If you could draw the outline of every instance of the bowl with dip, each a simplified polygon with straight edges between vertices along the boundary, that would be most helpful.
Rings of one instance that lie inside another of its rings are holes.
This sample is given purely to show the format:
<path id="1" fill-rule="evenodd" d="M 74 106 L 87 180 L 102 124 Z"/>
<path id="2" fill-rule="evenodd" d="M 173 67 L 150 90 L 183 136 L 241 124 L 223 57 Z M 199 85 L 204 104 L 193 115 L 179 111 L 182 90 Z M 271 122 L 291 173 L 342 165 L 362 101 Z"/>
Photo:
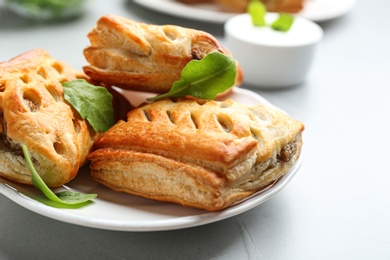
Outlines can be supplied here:
<path id="1" fill-rule="evenodd" d="M 295 86 L 301 83 L 305 80 L 313 62 L 318 43 L 320 42 L 323 36 L 323 31 L 320 26 L 309 20 L 295 15 L 292 26 L 287 32 L 274 30 L 271 26 L 254 26 L 250 15 L 246 13 L 235 16 L 229 19 L 224 25 L 225 35 L 225 44 L 235 58 L 240 64 L 244 74 L 244 83 L 254 87 L 267 88 L 279 88 Z M 279 14 L 267 12 L 264 18 L 267 24 L 271 24 L 278 18 Z"/>

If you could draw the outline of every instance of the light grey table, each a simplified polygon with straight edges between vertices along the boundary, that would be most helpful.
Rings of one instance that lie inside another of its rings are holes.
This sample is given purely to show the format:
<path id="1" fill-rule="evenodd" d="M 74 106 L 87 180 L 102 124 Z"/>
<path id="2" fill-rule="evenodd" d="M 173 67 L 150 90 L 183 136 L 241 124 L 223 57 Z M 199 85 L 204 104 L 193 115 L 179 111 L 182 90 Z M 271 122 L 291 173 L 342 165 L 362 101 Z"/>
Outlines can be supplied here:
<path id="1" fill-rule="evenodd" d="M 212 224 L 173 231 L 153 232 L 119 232 L 94 229 L 60 222 L 29 211 L 0 195 L 0 259 L 390 259 L 390 172 L 388 167 L 390 140 L 390 49 L 389 16 L 390 4 L 388 0 L 365 1 L 361 0 L 350 13 L 340 18 L 320 24 L 326 33 L 319 47 L 313 67 L 306 82 L 295 88 L 274 91 L 254 90 L 274 104 L 305 123 L 304 146 L 304 162 L 300 171 L 285 189 L 267 202 L 243 214 Z M 85 63 L 82 55 L 74 55 L 88 44 L 86 34 L 94 25 L 99 17 L 106 14 L 116 14 L 155 24 L 176 24 L 208 31 L 223 41 L 223 26 L 172 17 L 148 10 L 131 2 L 94 0 L 89 2 L 84 16 L 77 20 L 65 23 L 47 25 L 30 23 L 11 14 L 0 7 L 0 60 L 7 60 L 27 50 L 38 47 L 46 49 L 55 57 L 63 60 L 77 68 L 81 68 Z"/>

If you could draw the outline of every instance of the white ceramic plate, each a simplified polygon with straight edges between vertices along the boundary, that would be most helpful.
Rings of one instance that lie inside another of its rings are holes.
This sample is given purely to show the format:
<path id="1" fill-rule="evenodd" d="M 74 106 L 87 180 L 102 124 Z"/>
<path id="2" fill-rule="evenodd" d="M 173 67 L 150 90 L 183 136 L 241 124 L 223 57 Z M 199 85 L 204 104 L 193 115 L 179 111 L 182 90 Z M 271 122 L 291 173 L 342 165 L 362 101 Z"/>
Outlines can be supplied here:
<path id="1" fill-rule="evenodd" d="M 218 8 L 215 4 L 209 3 L 188 5 L 172 0 L 132 0 L 136 3 L 147 8 L 163 13 L 179 17 L 206 22 L 223 23 L 228 19 L 234 15 L 237 15 L 234 13 L 224 12 Z M 336 18 L 345 14 L 351 10 L 355 4 L 356 0 L 306 0 L 303 10 L 297 14 L 312 21 L 319 22 Z"/>
<path id="2" fill-rule="evenodd" d="M 98 197 L 86 206 L 76 209 L 58 208 L 46 205 L 49 201 L 43 197 L 39 191 L 32 187 L 11 182 L 0 177 L 0 192 L 13 201 L 29 210 L 50 218 L 68 223 L 101 229 L 123 231 L 150 231 L 171 230 L 197 226 L 222 220 L 239 214 L 249 210 L 261 204 L 282 190 L 289 182 L 297 172 L 303 160 L 302 155 L 289 172 L 271 186 L 255 194 L 244 201 L 224 210 L 216 212 L 211 212 L 185 207 L 179 205 L 154 201 L 122 193 L 115 192 L 97 183 L 90 178 L 88 166 L 82 168 L 76 178 L 63 187 L 53 191 L 70 190 L 86 193 L 97 193 Z M 265 99 L 253 92 L 243 89 L 234 88 L 232 93 L 227 97 L 246 104 L 269 104 Z M 143 101 L 150 94 L 127 91 L 125 93 L 135 105 Z"/>

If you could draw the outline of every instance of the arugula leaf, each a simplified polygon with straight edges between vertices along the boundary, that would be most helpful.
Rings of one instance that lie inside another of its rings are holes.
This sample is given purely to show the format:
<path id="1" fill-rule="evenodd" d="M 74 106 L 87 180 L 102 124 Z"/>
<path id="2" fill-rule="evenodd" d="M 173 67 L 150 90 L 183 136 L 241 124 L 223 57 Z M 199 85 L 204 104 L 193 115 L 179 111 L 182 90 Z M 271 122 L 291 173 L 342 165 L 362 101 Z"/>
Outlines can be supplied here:
<path id="1" fill-rule="evenodd" d="M 61 191 L 63 192 L 56 193 L 57 197 L 63 202 L 66 202 L 66 204 L 77 204 L 85 202 L 93 199 L 97 197 L 97 194 L 85 194 L 76 192 L 66 191 Z"/>
<path id="2" fill-rule="evenodd" d="M 236 70 L 236 62 L 233 58 L 219 52 L 211 52 L 202 59 L 200 60 L 193 60 L 188 63 L 187 64 L 182 71 L 180 80 L 176 81 L 168 93 L 163 94 L 147 99 L 149 101 L 154 101 L 170 97 L 183 97 L 187 95 L 190 95 L 197 98 L 207 99 L 211 100 L 215 98 L 217 94 L 225 91 L 234 85 L 237 71 Z"/>
<path id="3" fill-rule="evenodd" d="M 84 203 L 92 199 L 97 197 L 97 194 L 88 194 L 76 193 L 68 191 L 61 192 L 56 194 L 51 191 L 44 182 L 39 175 L 35 169 L 31 160 L 28 149 L 26 145 L 22 145 L 22 150 L 32 177 L 32 181 L 33 185 L 45 195 L 48 199 L 52 201 L 60 204 L 71 205 L 76 205 Z"/>
<path id="4" fill-rule="evenodd" d="M 114 111 L 112 105 L 112 96 L 105 87 L 95 86 L 82 79 L 70 81 L 62 83 L 64 90 L 64 96 L 67 101 L 78 111 L 82 118 L 87 120 L 96 132 L 102 131 L 103 132 L 107 131 L 110 127 L 114 125 L 115 121 L 114 116 Z"/>
<path id="5" fill-rule="evenodd" d="M 294 21 L 294 19 L 293 15 L 286 13 L 279 13 L 279 16 L 277 20 L 273 22 L 271 26 L 274 30 L 286 32 L 289 31 Z"/>
<path id="6" fill-rule="evenodd" d="M 258 0 L 251 0 L 248 5 L 247 12 L 250 16 L 252 21 L 253 26 L 265 26 L 267 25 L 265 19 L 265 17 L 267 13 L 266 7 L 263 3 Z M 279 15 L 278 19 L 271 24 L 270 27 L 275 30 L 280 31 L 286 32 L 289 31 L 294 21 L 294 16 L 288 13 L 279 13 Z"/>
<path id="7" fill-rule="evenodd" d="M 267 14 L 266 8 L 264 4 L 258 0 L 251 0 L 249 4 L 248 5 L 247 12 L 250 14 L 252 22 L 254 26 L 264 26 L 266 25 L 265 18 L 266 12 Z"/>

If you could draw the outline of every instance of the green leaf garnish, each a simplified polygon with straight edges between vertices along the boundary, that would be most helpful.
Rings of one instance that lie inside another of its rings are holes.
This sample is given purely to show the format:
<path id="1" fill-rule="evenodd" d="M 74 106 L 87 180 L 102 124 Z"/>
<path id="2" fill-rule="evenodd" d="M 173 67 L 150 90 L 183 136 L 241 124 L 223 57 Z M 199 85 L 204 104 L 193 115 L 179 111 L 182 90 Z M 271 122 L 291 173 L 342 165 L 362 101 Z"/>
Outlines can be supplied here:
<path id="1" fill-rule="evenodd" d="M 105 87 L 95 86 L 82 79 L 77 79 L 79 80 L 75 80 L 62 83 L 64 90 L 64 96 L 67 101 L 78 111 L 82 118 L 87 120 L 96 132 L 102 131 L 103 132 L 107 131 L 115 123 L 114 116 L 114 111 L 112 105 L 112 96 Z"/>
<path id="2" fill-rule="evenodd" d="M 27 165 L 32 177 L 32 181 L 33 185 L 45 195 L 48 199 L 52 201 L 60 204 L 71 205 L 76 205 L 84 203 L 92 199 L 97 197 L 97 194 L 85 194 L 66 191 L 61 192 L 54 194 L 48 187 L 41 178 L 35 169 L 31 160 L 28 149 L 25 145 L 21 145 L 23 152 Z"/>
<path id="3" fill-rule="evenodd" d="M 286 32 L 289 31 L 294 21 L 294 16 L 290 14 L 286 13 L 280 13 L 278 19 L 272 23 L 271 27 L 275 30 L 280 31 Z"/>
<path id="4" fill-rule="evenodd" d="M 248 5 L 247 10 L 251 18 L 252 24 L 255 26 L 265 26 L 267 25 L 265 19 L 266 14 L 267 12 L 266 7 L 263 3 L 258 0 L 251 0 Z M 271 24 L 270 27 L 275 30 L 280 31 L 286 32 L 289 31 L 294 21 L 294 16 L 288 13 L 279 13 L 279 15 L 278 19 Z"/>
<path id="5" fill-rule="evenodd" d="M 67 204 L 77 204 L 85 202 L 93 199 L 97 197 L 97 194 L 86 194 L 75 192 L 67 191 L 63 191 L 55 194 L 61 201 L 66 203 Z"/>
<path id="6" fill-rule="evenodd" d="M 266 24 L 265 19 L 266 11 L 267 13 L 266 8 L 264 4 L 258 0 L 251 0 L 249 4 L 248 3 L 247 12 L 250 14 L 252 22 L 254 26 L 265 26 Z"/>
<path id="7" fill-rule="evenodd" d="M 149 101 L 154 101 L 170 97 L 183 97 L 187 95 L 190 95 L 194 97 L 211 100 L 215 98 L 217 94 L 225 91 L 234 85 L 237 71 L 236 68 L 236 61 L 231 57 L 219 52 L 211 52 L 202 59 L 200 60 L 193 60 L 188 63 L 187 64 L 182 71 L 180 80 L 176 81 L 168 93 L 162 94 L 152 98 L 146 99 Z"/>
<path id="8" fill-rule="evenodd" d="M 14 7 L 15 9 L 18 8 L 18 10 L 23 10 L 23 14 L 28 17 L 34 18 L 40 20 L 53 20 L 73 16 L 79 14 L 82 9 L 83 4 L 84 0 L 65 0 L 67 1 L 59 0 L 5 0 L 9 5 Z"/>

